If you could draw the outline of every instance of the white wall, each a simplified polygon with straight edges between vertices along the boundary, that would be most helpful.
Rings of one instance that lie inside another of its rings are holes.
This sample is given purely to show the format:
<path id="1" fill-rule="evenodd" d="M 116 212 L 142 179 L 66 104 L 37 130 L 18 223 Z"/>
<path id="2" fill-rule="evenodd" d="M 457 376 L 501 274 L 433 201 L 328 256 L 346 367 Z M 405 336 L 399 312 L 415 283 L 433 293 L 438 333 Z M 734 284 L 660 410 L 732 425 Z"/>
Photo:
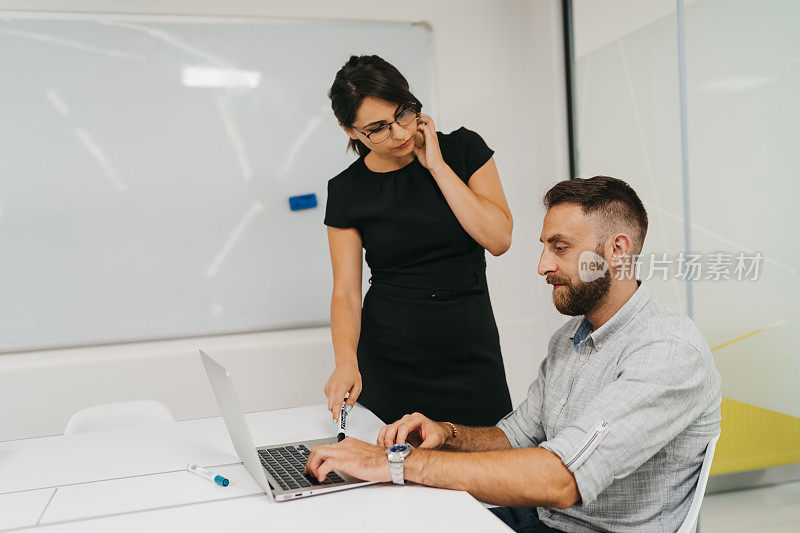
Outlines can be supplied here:
<path id="1" fill-rule="evenodd" d="M 568 176 L 560 5 L 556 0 L 434 1 L 412 0 L 401 3 L 315 0 L 290 2 L 282 1 L 231 0 L 224 2 L 173 0 L 138 2 L 118 0 L 0 1 L 0 9 L 83 12 L 333 18 L 373 20 L 425 20 L 433 26 L 438 100 L 437 129 L 447 132 L 464 125 L 479 132 L 497 152 L 495 156 L 515 220 L 514 239 L 510 252 L 496 259 L 487 254 L 490 288 L 514 404 L 521 400 L 545 352 L 548 339 L 561 320 L 553 309 L 545 283 L 536 273 L 540 245 L 538 241 L 542 214 L 541 197 L 551 184 Z M 246 411 L 317 403 L 323 400 L 321 389 L 332 367 L 332 352 L 327 328 L 313 329 L 0 355 L 0 401 L 3 405 L 0 440 L 61 433 L 71 412 L 86 406 L 113 401 L 151 398 L 163 401 L 179 420 L 218 414 L 195 351 L 201 346 L 218 355 L 233 373 Z"/>

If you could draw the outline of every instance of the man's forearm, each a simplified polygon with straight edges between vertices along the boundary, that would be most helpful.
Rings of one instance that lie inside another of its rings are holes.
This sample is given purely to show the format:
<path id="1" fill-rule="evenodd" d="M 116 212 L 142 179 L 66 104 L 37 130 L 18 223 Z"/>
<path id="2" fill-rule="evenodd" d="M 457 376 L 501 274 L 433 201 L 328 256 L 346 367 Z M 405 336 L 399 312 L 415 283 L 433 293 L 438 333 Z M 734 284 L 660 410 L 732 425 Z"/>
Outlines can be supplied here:
<path id="1" fill-rule="evenodd" d="M 449 423 L 444 424 L 450 433 L 442 448 L 446 450 L 469 451 L 480 451 L 501 450 L 511 448 L 510 443 L 504 432 L 497 427 L 472 427 L 453 424 Z"/>
<path id="2" fill-rule="evenodd" d="M 555 454 L 542 448 L 525 448 L 472 453 L 419 449 L 415 449 L 405 461 L 405 478 L 410 481 L 430 486 L 466 491 L 481 501 L 503 506 L 542 506 L 564 508 L 571 506 L 579 499 L 579 494 L 572 474 Z"/>

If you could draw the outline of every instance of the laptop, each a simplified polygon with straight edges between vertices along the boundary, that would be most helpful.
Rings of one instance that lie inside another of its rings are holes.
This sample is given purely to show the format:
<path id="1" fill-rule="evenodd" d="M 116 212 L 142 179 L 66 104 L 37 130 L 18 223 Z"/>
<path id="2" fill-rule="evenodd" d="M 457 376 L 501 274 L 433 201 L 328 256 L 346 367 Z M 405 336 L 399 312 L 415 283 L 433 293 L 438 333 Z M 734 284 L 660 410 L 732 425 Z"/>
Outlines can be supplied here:
<path id="1" fill-rule="evenodd" d="M 314 446 L 336 442 L 336 437 L 326 438 L 263 446 L 255 446 L 228 371 L 202 350 L 200 350 L 201 358 L 230 437 L 237 454 L 253 478 L 271 499 L 278 502 L 359 487 L 376 483 L 361 480 L 339 471 L 332 471 L 321 484 L 316 478 L 305 476 L 303 472 L 309 455 Z"/>

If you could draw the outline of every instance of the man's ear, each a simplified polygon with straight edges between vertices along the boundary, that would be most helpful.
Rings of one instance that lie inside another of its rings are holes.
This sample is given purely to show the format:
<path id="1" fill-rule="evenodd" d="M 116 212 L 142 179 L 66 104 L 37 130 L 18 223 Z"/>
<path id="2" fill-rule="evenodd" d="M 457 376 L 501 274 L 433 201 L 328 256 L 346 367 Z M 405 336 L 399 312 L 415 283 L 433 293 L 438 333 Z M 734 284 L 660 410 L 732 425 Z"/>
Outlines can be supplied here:
<path id="1" fill-rule="evenodd" d="M 346 127 L 340 122 L 339 121 L 339 125 L 348 136 L 352 139 L 357 140 L 358 138 L 357 133 L 354 129 Z"/>
<path id="2" fill-rule="evenodd" d="M 624 256 L 629 256 L 631 253 L 633 245 L 631 238 L 626 233 L 618 233 L 611 236 L 609 240 L 610 254 L 613 259 L 617 259 Z"/>
<path id="3" fill-rule="evenodd" d="M 635 262 L 635 258 L 631 256 L 632 252 L 633 242 L 627 234 L 623 233 L 619 233 L 611 236 L 608 242 L 607 254 L 609 266 L 613 276 L 618 277 L 619 273 L 623 272 L 627 273 Z"/>

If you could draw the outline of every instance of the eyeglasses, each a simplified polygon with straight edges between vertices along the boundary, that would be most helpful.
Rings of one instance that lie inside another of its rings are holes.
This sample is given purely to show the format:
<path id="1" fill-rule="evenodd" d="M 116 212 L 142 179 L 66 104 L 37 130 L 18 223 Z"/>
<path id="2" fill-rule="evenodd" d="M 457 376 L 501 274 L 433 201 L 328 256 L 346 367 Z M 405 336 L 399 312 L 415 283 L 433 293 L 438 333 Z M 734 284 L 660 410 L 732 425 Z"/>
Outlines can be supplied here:
<path id="1" fill-rule="evenodd" d="M 355 129 L 367 137 L 374 145 L 382 142 L 389 138 L 391 131 L 391 125 L 395 123 L 401 126 L 406 126 L 418 118 L 420 115 L 410 108 L 406 108 L 391 122 L 383 124 L 371 130 L 365 131 L 356 128 Z"/>

